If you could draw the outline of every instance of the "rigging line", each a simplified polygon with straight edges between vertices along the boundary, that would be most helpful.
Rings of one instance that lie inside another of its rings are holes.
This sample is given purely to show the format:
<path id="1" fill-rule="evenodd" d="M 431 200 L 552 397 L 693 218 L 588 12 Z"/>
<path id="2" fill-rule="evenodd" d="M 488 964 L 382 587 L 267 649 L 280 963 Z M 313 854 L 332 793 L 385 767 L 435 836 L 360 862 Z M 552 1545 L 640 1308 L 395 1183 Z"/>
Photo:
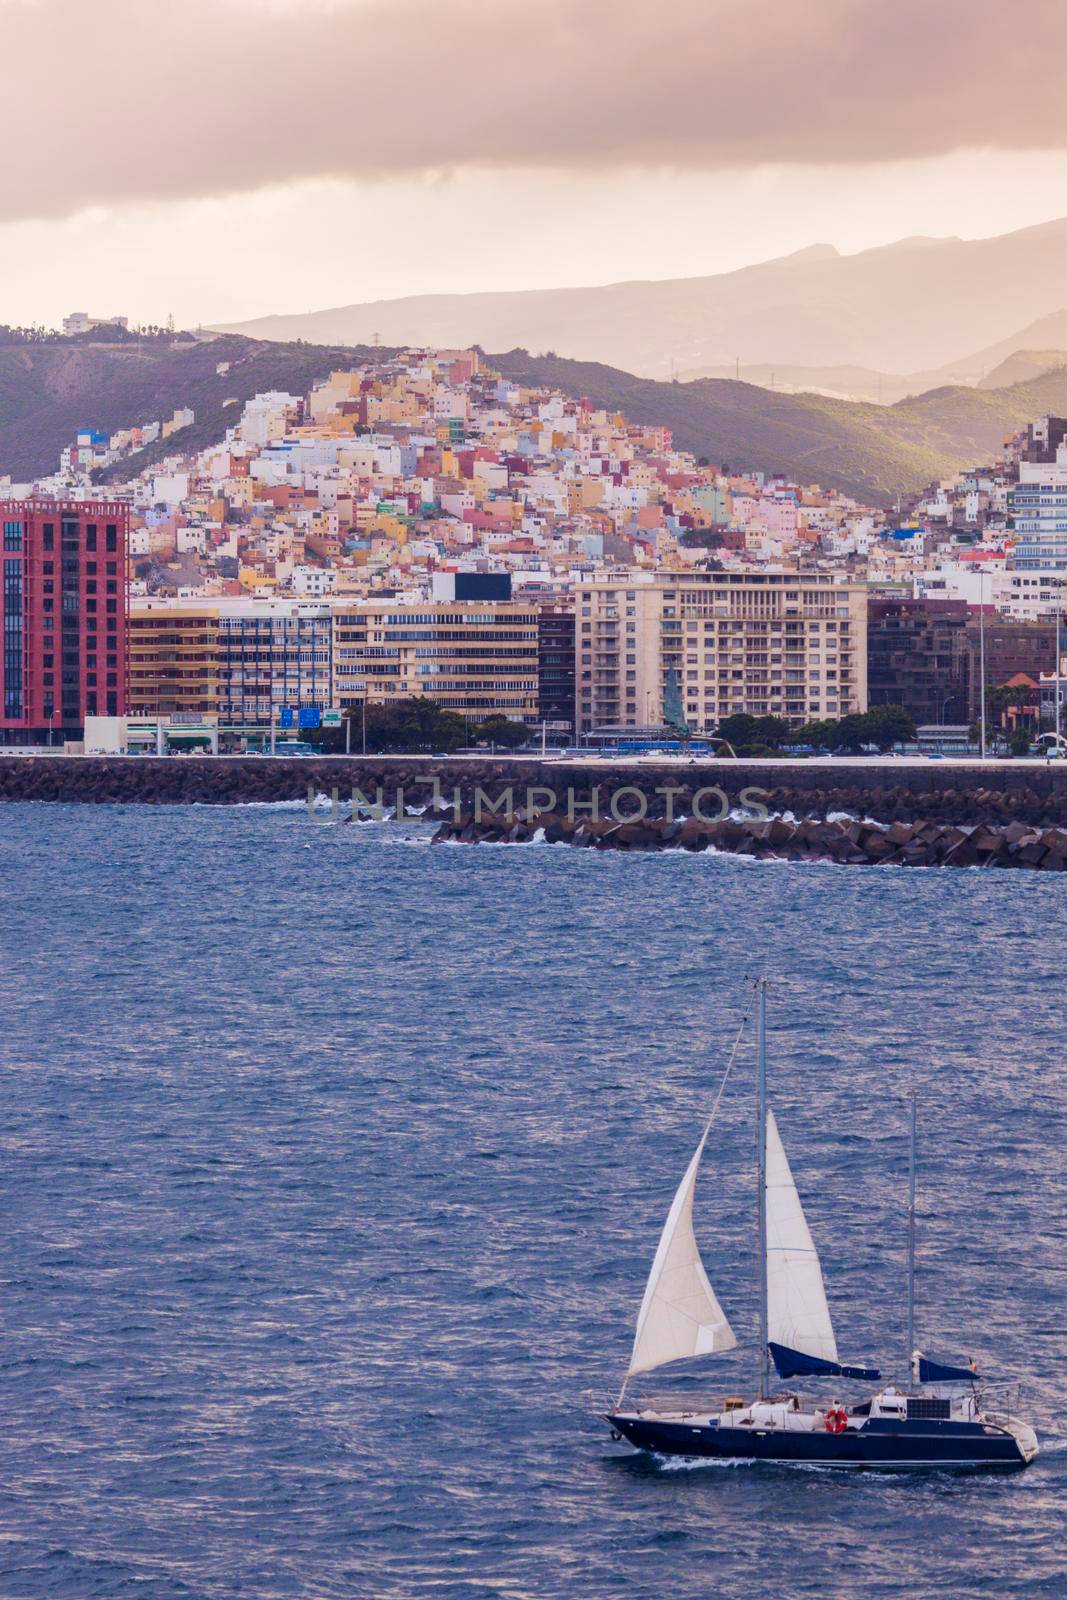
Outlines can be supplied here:
<path id="1" fill-rule="evenodd" d="M 706 1122 L 704 1132 L 705 1138 L 716 1117 L 737 1053 L 746 1024 L 750 1018 L 747 1009 L 741 1019 L 712 1108 Z"/>

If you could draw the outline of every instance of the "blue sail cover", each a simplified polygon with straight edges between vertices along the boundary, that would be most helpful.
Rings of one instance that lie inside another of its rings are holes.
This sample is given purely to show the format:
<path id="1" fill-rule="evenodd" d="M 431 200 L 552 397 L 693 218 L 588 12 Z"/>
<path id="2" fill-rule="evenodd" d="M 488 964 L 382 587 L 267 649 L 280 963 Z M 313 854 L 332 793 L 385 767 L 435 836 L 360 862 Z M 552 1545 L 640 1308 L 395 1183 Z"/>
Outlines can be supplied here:
<path id="1" fill-rule="evenodd" d="M 882 1374 L 876 1369 L 859 1366 L 852 1366 L 807 1355 L 772 1341 L 767 1345 L 779 1378 L 785 1379 L 796 1376 L 840 1376 L 869 1381 L 878 1380 Z"/>
<path id="2" fill-rule="evenodd" d="M 960 1367 L 941 1364 L 920 1356 L 919 1363 L 919 1380 L 922 1384 L 967 1381 L 974 1381 L 980 1375 L 972 1368 Z"/>

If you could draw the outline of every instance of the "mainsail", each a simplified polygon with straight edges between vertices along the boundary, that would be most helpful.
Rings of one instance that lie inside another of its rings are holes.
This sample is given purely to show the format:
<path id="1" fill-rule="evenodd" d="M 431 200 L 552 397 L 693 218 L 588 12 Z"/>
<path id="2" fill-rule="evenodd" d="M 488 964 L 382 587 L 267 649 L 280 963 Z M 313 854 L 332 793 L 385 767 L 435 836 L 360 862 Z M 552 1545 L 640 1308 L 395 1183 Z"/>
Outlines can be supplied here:
<path id="1" fill-rule="evenodd" d="M 640 1309 L 628 1377 L 679 1359 L 729 1350 L 736 1345 L 736 1338 L 713 1292 L 700 1257 L 692 1225 L 693 1191 L 707 1136 L 706 1130 L 676 1193 L 661 1236 Z"/>
<path id="2" fill-rule="evenodd" d="M 769 1343 L 823 1362 L 838 1363 L 838 1354 L 819 1261 L 772 1111 L 768 1111 L 766 1147 L 767 1309 Z"/>

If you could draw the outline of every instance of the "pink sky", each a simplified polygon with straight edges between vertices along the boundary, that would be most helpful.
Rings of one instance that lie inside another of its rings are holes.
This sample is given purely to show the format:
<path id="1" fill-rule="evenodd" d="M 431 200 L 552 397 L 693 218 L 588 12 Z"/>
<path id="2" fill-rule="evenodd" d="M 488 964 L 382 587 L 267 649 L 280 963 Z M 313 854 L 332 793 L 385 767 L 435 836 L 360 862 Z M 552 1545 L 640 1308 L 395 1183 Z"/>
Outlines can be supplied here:
<path id="1" fill-rule="evenodd" d="M 0 99 L 0 136 L 8 153 L 0 193 L 0 245 L 6 254 L 0 320 L 52 320 L 71 308 L 207 321 L 429 290 L 506 288 L 714 272 L 827 239 L 848 251 L 913 232 L 990 234 L 1067 213 L 1061 77 L 1067 10 L 1058 0 L 890 0 L 516 0 L 185 0 L 174 6 L 115 0 L 0 0 L 5 92 Z"/>

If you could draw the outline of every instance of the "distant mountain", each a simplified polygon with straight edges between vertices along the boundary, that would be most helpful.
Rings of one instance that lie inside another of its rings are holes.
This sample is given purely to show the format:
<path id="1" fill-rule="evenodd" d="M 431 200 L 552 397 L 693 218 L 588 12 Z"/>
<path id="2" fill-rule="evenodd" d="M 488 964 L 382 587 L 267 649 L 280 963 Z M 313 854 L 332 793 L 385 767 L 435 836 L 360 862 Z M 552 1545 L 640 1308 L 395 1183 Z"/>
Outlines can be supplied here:
<path id="1" fill-rule="evenodd" d="M 889 404 L 921 389 L 936 386 L 938 374 L 932 383 L 916 385 L 910 377 L 853 365 L 819 367 L 772 363 L 760 363 L 743 367 L 738 362 L 725 365 L 685 369 L 674 374 L 682 383 L 705 379 L 739 379 L 762 388 L 789 394 L 808 393 L 853 400 L 865 400 L 880 404 Z"/>
<path id="2" fill-rule="evenodd" d="M 804 483 L 822 482 L 880 506 L 968 465 L 993 458 L 1006 436 L 1047 411 L 1067 416 L 1067 370 L 1061 369 L 1002 389 L 943 387 L 886 407 L 810 394 L 791 395 L 732 380 L 707 379 L 684 383 L 649 380 L 611 366 L 513 350 L 487 358 L 492 366 L 520 382 L 554 387 L 640 422 L 670 426 L 678 446 L 717 465 L 784 472 Z M 327 373 L 388 352 L 360 348 L 260 342 L 229 335 L 209 343 L 163 345 L 51 344 L 0 347 L 0 470 L 23 482 L 55 470 L 60 451 L 83 426 L 107 430 L 168 417 L 181 405 L 196 411 L 194 425 L 109 470 L 108 479 L 122 478 L 172 453 L 201 449 L 220 440 L 250 395 L 274 388 L 302 394 Z M 230 364 L 224 376 L 215 371 L 219 363 Z"/>
<path id="3" fill-rule="evenodd" d="M 783 384 L 787 368 L 862 368 L 877 374 L 961 381 L 953 366 L 970 352 L 995 349 L 990 340 L 1008 342 L 987 369 L 1021 348 L 1054 348 L 1059 339 L 1015 333 L 1062 310 L 1067 282 L 1067 218 L 981 241 L 915 238 L 845 257 L 828 245 L 712 277 L 508 293 L 418 296 L 351 305 L 316 313 L 262 318 L 228 328 L 257 338 L 370 343 L 376 334 L 386 343 L 505 348 L 516 346 L 602 362 L 650 377 L 709 372 L 777 370 Z"/>
<path id="4" fill-rule="evenodd" d="M 1055 355 L 1067 350 L 1067 309 L 1059 309 L 982 348 L 969 357 L 949 364 L 940 374 L 941 381 L 971 383 L 986 387 L 1003 386 L 1003 381 L 993 381 L 999 376 L 1016 370 L 1021 376 L 1022 367 L 1012 368 L 1007 364 L 1015 357 L 1029 354 L 1052 353 L 1052 365 L 1056 365 Z M 1007 377 L 1008 382 L 1019 381 L 1018 377 Z"/>
<path id="5" fill-rule="evenodd" d="M 1067 366 L 1067 348 L 1055 350 L 1018 350 L 980 379 L 976 387 L 983 389 L 997 389 L 1028 381 L 1033 378 Z"/>
<path id="6" fill-rule="evenodd" d="M 1059 310 L 998 341 L 940 367 L 907 373 L 878 371 L 856 366 L 801 367 L 784 364 L 756 364 L 739 373 L 737 364 L 680 371 L 676 375 L 685 382 L 704 377 L 741 377 L 760 386 L 790 392 L 811 392 L 887 404 L 949 384 L 993 388 L 1008 386 L 1067 363 L 1067 310 Z"/>
<path id="7" fill-rule="evenodd" d="M 204 342 L 167 345 L 154 341 L 118 345 L 68 342 L 0 345 L 0 472 L 22 482 L 58 469 L 60 452 L 81 429 L 90 427 L 108 432 L 170 417 L 177 407 L 192 407 L 197 415 L 193 426 L 133 458 L 136 465 L 121 464 L 112 475 L 126 475 L 170 452 L 202 448 L 221 439 L 252 394 L 276 388 L 303 393 L 337 366 L 349 366 L 370 351 L 260 343 L 232 335 Z M 216 367 L 229 362 L 229 370 L 220 377 Z"/>

